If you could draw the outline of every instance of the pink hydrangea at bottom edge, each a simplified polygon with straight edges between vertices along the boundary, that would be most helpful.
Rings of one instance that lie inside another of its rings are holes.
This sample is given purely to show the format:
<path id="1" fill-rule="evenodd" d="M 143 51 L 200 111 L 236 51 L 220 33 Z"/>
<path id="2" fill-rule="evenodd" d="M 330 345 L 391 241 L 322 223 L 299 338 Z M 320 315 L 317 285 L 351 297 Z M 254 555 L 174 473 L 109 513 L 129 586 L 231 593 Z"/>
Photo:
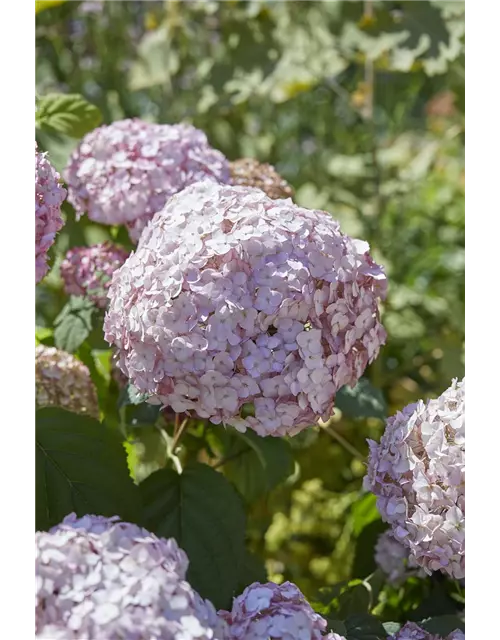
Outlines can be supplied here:
<path id="1" fill-rule="evenodd" d="M 60 271 L 64 284 L 65 292 L 69 295 L 84 296 L 101 308 L 107 308 L 107 293 L 114 273 L 125 261 L 129 255 L 128 251 L 109 242 L 87 247 L 76 247 L 69 250 L 60 266 Z"/>
<path id="2" fill-rule="evenodd" d="M 221 185 L 206 180 L 192 185 L 171 198 L 145 229 L 136 250 L 115 275 L 109 290 L 109 303 L 104 325 L 106 340 L 116 348 L 118 366 L 140 392 L 150 395 L 150 401 L 171 407 L 176 413 L 192 413 L 215 424 L 224 423 L 244 432 L 249 427 L 262 436 L 293 435 L 332 414 L 336 392 L 346 384 L 354 386 L 369 363 L 375 359 L 387 336 L 379 320 L 378 302 L 385 297 L 386 278 L 382 269 L 371 259 L 368 243 L 342 235 L 338 223 L 325 212 L 304 209 L 287 200 L 272 200 L 259 189 Z"/>
<path id="3" fill-rule="evenodd" d="M 107 225 L 126 224 L 132 241 L 137 242 L 143 230 L 156 212 L 164 206 L 168 198 L 192 183 L 205 178 L 223 182 L 229 182 L 229 163 L 221 152 L 211 147 L 204 132 L 188 124 L 156 124 L 134 119 L 127 119 L 99 127 L 87 134 L 73 153 L 64 172 L 64 176 L 68 185 L 68 199 L 73 205 L 78 215 L 87 213 L 90 219 Z"/>
<path id="4" fill-rule="evenodd" d="M 377 506 L 383 519 L 391 525 L 394 537 L 409 549 L 412 560 L 429 574 L 438 570 L 459 580 L 465 577 L 465 380 L 454 379 L 451 386 L 439 398 L 410 405 L 387 420 L 385 431 L 379 443 L 369 440 L 370 453 L 364 487 L 377 495 Z"/>
<path id="5" fill-rule="evenodd" d="M 408 622 L 395 634 L 388 637 L 388 640 L 465 640 L 465 634 L 460 630 L 456 630 L 444 637 L 434 634 L 432 634 L 426 631 L 413 622 Z"/>
<path id="6" fill-rule="evenodd" d="M 36 638 L 74 640 L 94 640 L 101 638 L 110 640 L 227 640 L 226 624 L 218 617 L 212 604 L 198 595 L 185 579 L 189 559 L 173 539 L 163 539 L 133 524 L 122 522 L 118 518 L 89 515 L 79 518 L 71 514 L 48 532 L 36 532 Z"/>
<path id="7" fill-rule="evenodd" d="M 61 206 L 66 196 L 66 190 L 60 185 L 60 176 L 48 159 L 46 154 L 38 151 L 37 143 L 35 141 L 35 253 L 36 283 L 40 282 L 48 272 L 47 253 L 54 242 L 56 234 L 62 227 L 64 223 L 61 214 Z"/>
<path id="8" fill-rule="evenodd" d="M 327 632 L 327 621 L 312 609 L 301 592 L 295 584 L 288 582 L 278 585 L 271 582 L 262 584 L 254 583 L 247 587 L 240 596 L 234 598 L 231 612 L 221 610 L 217 613 L 228 623 L 230 640 L 261 640 L 265 638 L 276 638 L 282 640 L 346 640 L 337 634 Z"/>
<path id="9" fill-rule="evenodd" d="M 425 571 L 417 566 L 414 559 L 410 555 L 410 549 L 395 539 L 390 529 L 380 535 L 375 546 L 375 560 L 378 566 L 385 575 L 388 583 L 394 586 L 398 586 L 403 583 L 406 579 L 413 576 L 418 577 L 426 577 Z"/>

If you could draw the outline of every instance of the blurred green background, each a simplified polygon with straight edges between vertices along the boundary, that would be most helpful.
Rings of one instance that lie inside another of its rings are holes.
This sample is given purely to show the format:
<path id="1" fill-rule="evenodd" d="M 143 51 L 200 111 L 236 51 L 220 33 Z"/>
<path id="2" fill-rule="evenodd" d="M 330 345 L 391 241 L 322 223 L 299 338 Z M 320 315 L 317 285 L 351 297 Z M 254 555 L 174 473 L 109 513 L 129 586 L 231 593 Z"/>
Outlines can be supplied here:
<path id="1" fill-rule="evenodd" d="M 270 579 L 292 579 L 311 597 L 320 586 L 355 577 L 365 577 L 373 568 L 373 537 L 383 529 L 371 496 L 360 498 L 367 437 L 379 438 L 383 427 L 382 414 L 388 415 L 419 398 L 436 396 L 449 386 L 452 378 L 464 376 L 464 7 L 463 2 L 153 2 L 88 1 L 57 3 L 37 14 L 36 38 L 37 93 L 80 93 L 100 108 L 105 123 L 132 116 L 163 123 L 189 122 L 205 131 L 211 143 L 232 159 L 248 155 L 270 163 L 295 187 L 297 204 L 330 211 L 346 233 L 369 240 L 375 259 L 386 267 L 390 291 L 381 316 L 388 333 L 387 344 L 365 376 L 384 397 L 364 418 L 351 418 L 348 411 L 336 413 L 333 438 L 326 430 L 312 430 L 293 439 L 296 466 L 286 485 L 249 502 L 249 543 L 265 562 Z M 37 289 L 37 325 L 50 327 L 65 301 L 56 266 L 67 248 L 115 237 L 127 244 L 123 230 L 105 228 L 83 219 L 76 224 L 71 206 L 65 205 L 67 222 L 52 253 L 56 268 Z M 77 140 L 39 132 L 37 138 L 60 171 Z"/>

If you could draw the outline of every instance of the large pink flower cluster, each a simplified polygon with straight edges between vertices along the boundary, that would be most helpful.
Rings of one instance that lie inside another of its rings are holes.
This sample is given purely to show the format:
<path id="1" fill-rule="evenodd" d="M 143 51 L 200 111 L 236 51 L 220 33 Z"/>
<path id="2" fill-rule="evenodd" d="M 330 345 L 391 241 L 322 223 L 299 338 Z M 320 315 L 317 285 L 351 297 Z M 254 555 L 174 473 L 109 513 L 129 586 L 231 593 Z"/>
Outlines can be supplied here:
<path id="1" fill-rule="evenodd" d="M 150 394 L 151 400 L 172 407 L 177 413 L 192 412 L 217 424 L 223 422 L 243 431 L 250 427 L 261 435 L 293 435 L 332 413 L 336 391 L 346 384 L 354 385 L 368 365 L 377 355 L 386 335 L 379 321 L 378 302 L 385 294 L 386 278 L 381 268 L 370 259 L 368 243 L 343 236 L 337 223 L 325 212 L 307 210 L 285 200 L 272 200 L 259 189 L 222 185 L 206 180 L 190 186 L 169 200 L 144 231 L 137 249 L 114 276 L 109 292 L 110 301 L 105 321 L 105 338 L 117 347 L 120 368 L 141 392 Z"/>
<path id="2" fill-rule="evenodd" d="M 47 533 L 36 533 L 36 637 L 51 639 L 94 640 L 98 638 L 137 640 L 222 640 L 227 637 L 225 622 L 218 617 L 212 604 L 202 599 L 185 580 L 188 563 L 187 555 L 177 546 L 175 540 L 159 538 L 136 525 L 120 522 L 118 518 L 107 518 L 89 515 L 79 519 L 73 513 Z"/>
<path id="3" fill-rule="evenodd" d="M 414 622 L 408 622 L 397 632 L 393 635 L 389 636 L 387 640 L 465 640 L 465 636 L 463 632 L 458 629 L 450 633 L 444 638 L 441 636 L 427 632 Z"/>
<path id="4" fill-rule="evenodd" d="M 254 583 L 247 587 L 240 596 L 234 599 L 231 612 L 225 611 L 219 611 L 219 616 L 228 623 L 230 640 L 262 640 L 266 638 L 276 638 L 282 640 L 346 640 L 334 633 L 327 633 L 327 621 L 312 609 L 297 586 L 289 582 L 279 585 L 269 582 L 264 584 Z"/>
<path id="5" fill-rule="evenodd" d="M 111 225 L 127 223 L 131 240 L 137 241 L 142 231 L 154 214 L 164 206 L 168 198 L 193 182 L 206 178 L 229 182 L 229 165 L 223 154 L 210 146 L 204 133 L 190 125 L 183 124 L 169 125 L 152 124 L 136 119 L 129 119 L 102 126 L 87 134 L 72 155 L 65 171 L 65 178 L 68 185 L 68 198 L 79 215 L 86 212 L 92 220 Z"/>
<path id="6" fill-rule="evenodd" d="M 60 185 L 60 175 L 51 164 L 46 154 L 38 151 L 37 143 L 35 141 L 35 216 L 36 220 L 35 233 L 35 254 L 36 282 L 40 282 L 48 271 L 47 253 L 54 241 L 56 234 L 64 224 L 61 215 L 61 206 L 66 196 L 66 190 Z"/>
<path id="7" fill-rule="evenodd" d="M 411 557 L 429 573 L 439 570 L 457 579 L 465 577 L 465 379 L 460 382 L 455 378 L 451 386 L 439 398 L 410 405 L 387 420 L 386 429 L 379 444 L 369 440 L 370 454 L 365 487 L 377 495 L 377 506 L 384 520 L 391 524 L 394 537 L 409 548 Z"/>
<path id="8" fill-rule="evenodd" d="M 401 584 L 408 578 L 412 576 L 425 577 L 425 573 L 423 569 L 419 569 L 416 565 L 414 558 L 410 556 L 410 552 L 408 548 L 393 537 L 392 531 L 386 531 L 379 536 L 375 548 L 375 560 L 378 566 L 386 576 L 388 583 L 397 586 Z"/>
<path id="9" fill-rule="evenodd" d="M 70 295 L 84 296 L 94 302 L 98 307 L 103 308 L 107 306 L 107 294 L 113 273 L 124 263 L 129 253 L 123 249 L 108 242 L 88 247 L 75 247 L 68 251 L 60 268 L 61 276 L 64 282 L 65 292 Z"/>

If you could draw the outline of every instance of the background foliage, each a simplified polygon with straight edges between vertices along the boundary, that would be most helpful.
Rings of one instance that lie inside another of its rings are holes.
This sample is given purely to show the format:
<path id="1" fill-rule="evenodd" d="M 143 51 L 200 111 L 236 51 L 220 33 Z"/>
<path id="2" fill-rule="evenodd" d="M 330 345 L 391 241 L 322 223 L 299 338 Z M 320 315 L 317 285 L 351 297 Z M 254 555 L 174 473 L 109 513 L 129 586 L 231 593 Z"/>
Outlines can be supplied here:
<path id="1" fill-rule="evenodd" d="M 221 544 L 225 524 L 193 484 L 198 474 L 209 473 L 202 483 L 208 487 L 222 477 L 198 462 L 208 462 L 230 480 L 223 489 L 236 519 L 246 519 L 246 539 L 236 543 L 223 571 L 230 574 L 239 558 L 241 588 L 254 579 L 292 580 L 334 620 L 375 611 L 385 620 L 421 619 L 439 613 L 455 613 L 461 599 L 460 588 L 437 577 L 410 580 L 400 589 L 388 587 L 375 569 L 372 548 L 383 527 L 372 497 L 361 492 L 367 437 L 379 438 L 385 417 L 418 398 L 437 396 L 464 372 L 464 3 L 458 2 L 91 2 L 41 2 L 37 3 L 37 139 L 60 171 L 82 134 L 100 123 L 131 117 L 166 123 L 188 121 L 206 132 L 210 142 L 232 159 L 249 155 L 272 164 L 295 187 L 297 204 L 330 211 L 347 233 L 369 240 L 375 259 L 386 267 L 390 291 L 382 312 L 388 342 L 355 391 L 342 390 L 337 411 L 327 427 L 311 429 L 288 441 L 258 438 L 192 423 L 185 439 L 190 474 L 183 479 L 192 501 L 167 522 L 156 512 L 154 499 L 146 518 L 171 536 L 204 505 L 198 526 L 208 527 L 206 546 Z M 77 223 L 70 204 L 63 205 L 67 221 L 51 253 L 55 269 L 37 288 L 37 340 L 68 349 L 88 365 L 98 389 L 101 413 L 106 423 L 127 438 L 129 470 L 144 492 L 154 496 L 170 473 L 172 419 L 119 389 L 111 376 L 109 348 L 102 338 L 102 314 L 77 299 L 66 299 L 57 267 L 68 248 L 113 238 L 132 249 L 124 229 L 99 226 L 85 217 Z M 40 427 L 42 441 L 55 437 L 46 413 Z M 53 94 L 82 95 L 62 109 Z M 67 447 L 78 447 L 78 432 L 65 440 Z"/>

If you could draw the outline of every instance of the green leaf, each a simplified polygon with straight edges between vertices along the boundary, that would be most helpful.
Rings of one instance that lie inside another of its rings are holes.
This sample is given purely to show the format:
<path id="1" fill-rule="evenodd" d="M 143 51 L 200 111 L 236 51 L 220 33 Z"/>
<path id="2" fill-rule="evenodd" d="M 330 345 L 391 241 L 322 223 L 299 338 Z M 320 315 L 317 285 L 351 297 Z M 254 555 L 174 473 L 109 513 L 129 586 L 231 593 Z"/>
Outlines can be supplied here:
<path id="1" fill-rule="evenodd" d="M 353 504 L 351 511 L 353 523 L 353 532 L 355 536 L 358 536 L 367 525 L 373 522 L 382 519 L 376 505 L 377 500 L 375 495 L 371 493 L 367 493 Z"/>
<path id="2" fill-rule="evenodd" d="M 132 427 L 137 428 L 154 425 L 157 421 L 160 414 L 161 405 L 154 405 L 144 402 L 137 405 L 127 405 L 125 408 L 125 423 Z"/>
<path id="3" fill-rule="evenodd" d="M 139 485 L 143 501 L 146 527 L 158 535 L 168 538 L 173 537 L 188 555 L 190 561 L 188 580 L 203 597 L 211 600 L 217 608 L 230 607 L 231 598 L 235 596 L 245 558 L 245 516 L 242 504 L 235 490 L 222 474 L 203 464 L 196 463 L 187 466 L 181 475 L 170 469 L 163 469 L 155 472 Z"/>
<path id="4" fill-rule="evenodd" d="M 376 618 L 368 614 L 357 615 L 351 616 L 345 620 L 346 634 L 346 640 L 386 640 L 387 634 L 381 622 Z"/>
<path id="5" fill-rule="evenodd" d="M 44 344 L 46 341 L 50 341 L 53 337 L 53 330 L 49 328 L 45 327 L 36 327 L 35 332 L 35 339 L 36 345 L 40 344 Z"/>
<path id="6" fill-rule="evenodd" d="M 355 418 L 364 418 L 373 417 L 385 419 L 387 415 L 387 405 L 380 390 L 376 389 L 366 378 L 361 378 L 354 388 L 346 386 L 339 390 L 336 396 L 336 406 L 344 413 L 348 416 Z"/>
<path id="7" fill-rule="evenodd" d="M 368 613 L 371 603 L 371 591 L 368 584 L 362 581 L 357 581 L 357 584 L 350 585 L 339 597 L 339 602 L 338 617 L 342 619 L 359 614 L 363 614 Z"/>
<path id="8" fill-rule="evenodd" d="M 243 561 L 240 571 L 239 581 L 239 585 L 237 589 L 237 594 L 242 593 L 247 586 L 255 582 L 265 583 L 267 580 L 267 572 L 263 561 L 254 554 L 247 550 L 245 550 Z"/>
<path id="9" fill-rule="evenodd" d="M 161 430 L 150 425 L 143 425 L 140 429 L 134 430 L 129 440 L 126 444 L 127 456 L 127 460 L 131 475 L 136 482 L 142 482 L 150 475 L 156 471 L 165 467 L 168 458 L 167 445 L 165 440 L 162 436 Z"/>
<path id="10" fill-rule="evenodd" d="M 121 391 L 118 401 L 118 407 L 120 408 L 124 407 L 128 405 L 138 405 L 145 402 L 149 398 L 149 394 L 145 394 L 140 392 L 133 384 L 129 382 Z"/>
<path id="11" fill-rule="evenodd" d="M 214 429 L 215 434 L 222 444 L 222 452 L 223 458 L 228 460 L 223 466 L 226 477 L 230 479 L 247 501 L 251 502 L 268 492 L 294 472 L 294 467 L 290 444 L 281 438 L 263 438 L 251 431 L 241 433 L 233 429 L 227 429 L 219 428 L 218 432 Z"/>
<path id="12" fill-rule="evenodd" d="M 346 633 L 347 633 L 345 625 L 341 620 L 331 619 L 327 616 L 326 618 L 328 623 L 328 631 L 338 634 L 345 637 Z"/>
<path id="13" fill-rule="evenodd" d="M 459 629 L 465 632 L 465 625 L 463 620 L 456 615 L 443 615 L 427 619 L 419 624 L 421 627 L 430 633 L 444 637 L 457 629 Z"/>
<path id="14" fill-rule="evenodd" d="M 81 94 L 61 94 L 53 93 L 42 97 L 37 101 L 36 124 L 41 128 L 50 131 L 55 131 L 74 138 L 80 138 L 100 124 L 102 117 L 98 107 L 88 102 Z"/>
<path id="15" fill-rule="evenodd" d="M 55 328 L 54 333 L 55 346 L 70 353 L 74 353 L 86 339 L 92 330 L 92 317 L 96 307 L 89 301 L 82 297 L 78 297 L 72 296 L 68 302 L 54 321 Z"/>
<path id="16" fill-rule="evenodd" d="M 419 602 L 418 607 L 412 611 L 411 620 L 415 621 L 432 619 L 444 616 L 453 616 L 457 610 L 457 605 L 453 598 L 451 598 L 447 588 L 446 581 L 431 581 L 431 588 L 425 598 Z"/>
<path id="17" fill-rule="evenodd" d="M 92 418 L 75 414 L 56 408 L 43 408 L 36 412 L 36 530 L 45 530 L 59 523 L 68 513 L 75 512 L 79 516 L 90 514 L 109 516 L 118 515 L 125 521 L 138 522 L 140 518 L 140 506 L 138 490 L 129 476 L 124 447 L 118 434 Z"/>
<path id="18" fill-rule="evenodd" d="M 352 575 L 356 575 L 365 577 L 375 571 L 377 567 L 374 557 L 374 548 L 379 537 L 383 532 L 387 530 L 387 525 L 379 518 L 366 526 L 355 540 L 355 547 L 354 558 L 352 568 Z"/>
<path id="19" fill-rule="evenodd" d="M 35 0 L 35 15 L 49 8 L 63 4 L 67 0 Z"/>
<path id="20" fill-rule="evenodd" d="M 387 634 L 392 635 L 396 634 L 400 629 L 402 625 L 396 622 L 386 622 L 382 624 Z"/>

